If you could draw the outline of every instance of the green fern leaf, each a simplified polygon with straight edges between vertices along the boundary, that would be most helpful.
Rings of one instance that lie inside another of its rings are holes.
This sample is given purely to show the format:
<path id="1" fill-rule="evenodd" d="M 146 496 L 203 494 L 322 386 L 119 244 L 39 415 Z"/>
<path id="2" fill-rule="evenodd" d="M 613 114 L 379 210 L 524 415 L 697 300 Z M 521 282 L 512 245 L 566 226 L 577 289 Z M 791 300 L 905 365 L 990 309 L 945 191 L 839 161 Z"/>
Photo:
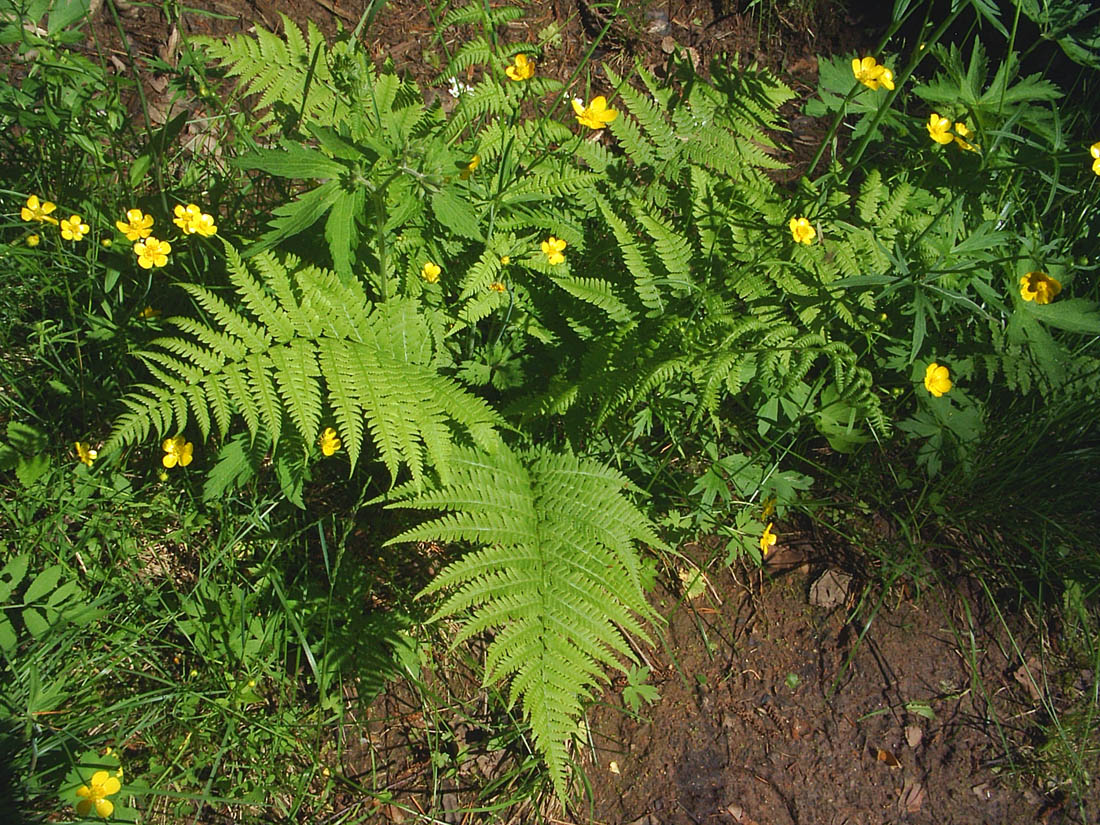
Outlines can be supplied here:
<path id="1" fill-rule="evenodd" d="M 433 618 L 471 613 L 454 643 L 486 630 L 495 633 L 487 651 L 486 682 L 511 678 L 510 701 L 521 703 L 560 798 L 565 798 L 570 761 L 568 749 L 585 701 L 591 698 L 596 685 L 607 680 L 605 668 L 624 669 L 623 661 L 636 659 L 625 633 L 649 642 L 644 622 L 657 620 L 641 588 L 641 566 L 635 542 L 663 547 L 647 518 L 622 495 L 627 479 L 594 461 L 538 450 L 517 453 L 502 449 L 492 454 L 462 449 L 453 457 L 451 482 L 431 490 L 396 489 L 397 506 L 447 511 L 445 515 L 406 532 L 392 541 L 473 541 L 481 548 L 442 571 L 422 595 L 448 589 L 452 593 Z"/>

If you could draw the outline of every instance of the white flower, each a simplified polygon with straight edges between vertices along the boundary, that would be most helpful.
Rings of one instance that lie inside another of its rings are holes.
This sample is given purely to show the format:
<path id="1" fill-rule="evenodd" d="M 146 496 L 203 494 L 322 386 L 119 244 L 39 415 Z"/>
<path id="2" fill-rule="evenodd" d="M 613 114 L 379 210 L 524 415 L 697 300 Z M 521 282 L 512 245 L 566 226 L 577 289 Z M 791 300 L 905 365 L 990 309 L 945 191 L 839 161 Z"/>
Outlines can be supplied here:
<path id="1" fill-rule="evenodd" d="M 462 94 L 466 93 L 470 93 L 473 91 L 473 87 L 468 84 L 462 83 L 455 77 L 448 77 L 449 84 L 448 91 L 452 97 L 457 98 Z"/>

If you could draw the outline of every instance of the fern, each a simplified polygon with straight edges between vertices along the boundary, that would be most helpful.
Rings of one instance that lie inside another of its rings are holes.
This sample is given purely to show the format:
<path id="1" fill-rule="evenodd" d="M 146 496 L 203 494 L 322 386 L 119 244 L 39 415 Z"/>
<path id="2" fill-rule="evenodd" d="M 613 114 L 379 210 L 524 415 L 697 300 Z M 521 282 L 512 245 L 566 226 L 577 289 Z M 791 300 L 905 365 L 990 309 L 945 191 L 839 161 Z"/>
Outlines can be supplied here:
<path id="1" fill-rule="evenodd" d="M 309 120 L 315 119 L 323 113 L 338 120 L 347 107 L 339 98 L 332 84 L 332 74 L 325 56 L 327 51 L 323 35 L 312 21 L 308 23 L 306 36 L 288 16 L 280 14 L 284 32 L 283 38 L 256 25 L 254 36 L 242 34 L 223 39 L 199 36 L 192 39 L 209 57 L 219 61 L 226 69 L 227 76 L 240 78 L 240 85 L 245 94 L 260 96 L 254 108 L 260 113 L 258 124 L 260 133 L 272 130 L 272 121 L 280 105 Z"/>
<path id="2" fill-rule="evenodd" d="M 643 594 L 640 559 L 634 543 L 663 547 L 648 519 L 623 495 L 626 478 L 595 461 L 538 450 L 515 452 L 501 448 L 491 455 L 466 448 L 453 455 L 451 483 L 426 491 L 407 485 L 394 490 L 395 506 L 444 510 L 447 514 L 407 531 L 391 541 L 471 541 L 479 547 L 442 571 L 422 594 L 451 593 L 432 619 L 465 615 L 452 646 L 483 632 L 493 633 L 487 652 L 485 684 L 510 679 L 510 703 L 520 702 L 559 796 L 565 799 L 570 760 L 568 750 L 584 706 L 599 683 L 607 681 L 606 668 L 625 670 L 624 661 L 636 661 L 627 635 L 649 642 L 644 623 L 658 620 Z"/>
<path id="3" fill-rule="evenodd" d="M 315 440 L 328 404 L 353 467 L 360 456 L 367 432 L 393 479 L 404 464 L 418 483 L 431 468 L 445 478 L 454 446 L 454 429 L 486 450 L 496 444 L 497 415 L 482 401 L 436 370 L 433 333 L 414 303 L 396 300 L 373 307 L 357 284 L 343 284 L 333 273 L 261 252 L 252 259 L 256 276 L 227 243 L 230 277 L 243 307 L 238 311 L 204 286 L 189 284 L 184 287 L 218 327 L 189 319 L 172 319 L 189 338 L 163 338 L 153 342 L 154 349 L 139 354 L 157 383 L 142 385 L 122 401 L 129 410 L 120 417 L 105 450 L 143 440 L 153 429 L 162 435 L 184 429 L 192 416 L 205 439 L 214 425 L 224 437 L 234 414 L 240 415 L 253 439 L 261 435 L 277 445 L 287 425 L 304 444 Z"/>

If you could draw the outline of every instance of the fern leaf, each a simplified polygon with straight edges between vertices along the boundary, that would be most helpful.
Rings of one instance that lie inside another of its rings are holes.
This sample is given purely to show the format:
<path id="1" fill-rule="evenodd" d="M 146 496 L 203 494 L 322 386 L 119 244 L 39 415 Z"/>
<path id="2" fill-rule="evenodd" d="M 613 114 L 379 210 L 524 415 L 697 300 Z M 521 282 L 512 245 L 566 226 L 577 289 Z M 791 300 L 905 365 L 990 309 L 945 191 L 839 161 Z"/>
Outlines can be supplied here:
<path id="1" fill-rule="evenodd" d="M 432 489 L 398 488 L 393 506 L 444 509 L 446 514 L 402 534 L 392 541 L 436 540 L 470 540 L 482 547 L 441 572 L 422 595 L 446 589 L 453 591 L 433 618 L 470 613 L 458 639 L 486 630 L 495 633 L 487 653 L 487 682 L 511 678 L 510 700 L 521 703 L 559 796 L 565 799 L 569 767 L 568 748 L 579 717 L 596 684 L 607 679 L 604 668 L 624 669 L 623 661 L 635 659 L 623 633 L 628 632 L 648 642 L 644 622 L 656 620 L 641 587 L 637 541 L 662 546 L 648 520 L 623 495 L 626 479 L 594 461 L 542 451 L 516 452 L 501 449 L 492 454 L 462 449 L 453 457 L 451 482 Z"/>

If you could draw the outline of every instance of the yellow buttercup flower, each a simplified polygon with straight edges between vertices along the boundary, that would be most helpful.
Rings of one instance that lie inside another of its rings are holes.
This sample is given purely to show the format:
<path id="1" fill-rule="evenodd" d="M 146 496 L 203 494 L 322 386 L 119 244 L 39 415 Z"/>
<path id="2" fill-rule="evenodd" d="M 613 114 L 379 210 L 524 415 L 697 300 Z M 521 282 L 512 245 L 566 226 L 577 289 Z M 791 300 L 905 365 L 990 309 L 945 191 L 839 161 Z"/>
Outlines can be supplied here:
<path id="1" fill-rule="evenodd" d="M 38 246 L 41 239 L 39 235 L 35 234 L 32 234 L 27 237 L 25 241 L 28 246 L 33 248 Z"/>
<path id="2" fill-rule="evenodd" d="M 514 59 L 514 64 L 506 67 L 505 71 L 507 76 L 513 81 L 520 82 L 530 79 L 534 74 L 535 66 L 535 62 L 531 60 L 524 54 L 517 54 Z"/>
<path id="3" fill-rule="evenodd" d="M 329 457 L 341 448 L 342 442 L 333 428 L 327 427 L 322 432 L 319 438 L 319 445 L 324 456 Z"/>
<path id="4" fill-rule="evenodd" d="M 147 238 L 151 233 L 154 220 L 152 216 L 144 213 L 139 209 L 128 209 L 125 215 L 126 221 L 116 221 L 117 228 L 132 242 Z"/>
<path id="5" fill-rule="evenodd" d="M 1040 271 L 1034 271 L 1020 277 L 1020 292 L 1024 301 L 1043 305 L 1051 303 L 1056 296 L 1061 292 L 1062 286 L 1058 280 Z"/>
<path id="6" fill-rule="evenodd" d="M 1094 160 L 1093 159 L 1092 169 L 1096 175 L 1100 175 L 1100 142 L 1095 142 L 1090 148 L 1090 153 Z"/>
<path id="7" fill-rule="evenodd" d="M 892 71 L 884 66 L 878 64 L 874 57 L 868 56 L 861 59 L 855 57 L 852 61 L 852 68 L 855 79 L 872 90 L 876 90 L 881 86 L 889 90 L 894 90 L 893 76 Z"/>
<path id="8" fill-rule="evenodd" d="M 574 97 L 572 104 L 576 117 L 577 122 L 591 129 L 597 130 L 605 127 L 617 117 L 618 111 L 607 106 L 606 98 L 601 95 L 593 99 L 590 104 L 586 107 L 581 99 Z"/>
<path id="9" fill-rule="evenodd" d="M 49 217 L 50 213 L 56 210 L 56 205 L 49 201 L 40 201 L 36 195 L 32 195 L 28 197 L 25 206 L 21 208 L 21 218 L 25 221 L 33 221 L 57 223 L 57 219 Z"/>
<path id="10" fill-rule="evenodd" d="M 978 152 L 978 147 L 968 141 L 974 137 L 974 133 L 968 129 L 964 123 L 960 122 L 955 122 L 954 127 L 955 136 L 954 141 L 959 147 L 965 151 Z"/>
<path id="11" fill-rule="evenodd" d="M 175 217 L 173 221 L 186 235 L 197 234 L 207 237 L 214 235 L 217 229 L 212 216 L 202 212 L 198 206 L 192 203 L 185 206 L 177 205 L 174 209 Z"/>
<path id="12" fill-rule="evenodd" d="M 951 133 L 951 122 L 948 118 L 940 116 L 937 112 L 932 112 L 926 127 L 932 140 L 940 144 L 947 144 L 953 141 L 954 137 Z"/>
<path id="13" fill-rule="evenodd" d="M 421 272 L 421 276 L 427 283 L 434 284 L 438 282 L 441 271 L 441 268 L 433 262 L 426 262 L 423 266 Z"/>
<path id="14" fill-rule="evenodd" d="M 471 160 L 464 168 L 460 174 L 460 178 L 463 180 L 468 180 L 479 166 L 481 158 L 479 154 L 474 154 Z"/>
<path id="15" fill-rule="evenodd" d="M 77 813 L 82 817 L 87 816 L 94 809 L 97 815 L 105 819 L 110 817 L 114 810 L 114 805 L 107 797 L 119 792 L 121 788 L 121 784 L 118 778 L 109 774 L 106 770 L 100 770 L 93 775 L 89 785 L 82 785 L 75 793 L 81 798 L 76 807 Z"/>
<path id="16" fill-rule="evenodd" d="M 167 256 L 172 250 L 171 244 L 165 241 L 161 241 L 151 236 L 145 240 L 135 243 L 133 249 L 137 257 L 139 266 L 146 269 L 165 266 L 167 262 Z"/>
<path id="17" fill-rule="evenodd" d="M 952 387 L 952 383 L 949 376 L 949 371 L 947 367 L 933 362 L 927 366 L 924 378 L 924 387 L 935 397 L 940 397 L 947 393 Z"/>
<path id="18" fill-rule="evenodd" d="M 565 240 L 557 238 L 551 235 L 547 240 L 541 243 L 541 249 L 547 257 L 550 264 L 555 265 L 563 263 L 565 261 L 563 251 L 567 244 Z"/>
<path id="19" fill-rule="evenodd" d="M 61 219 L 60 224 L 61 234 L 64 239 L 76 242 L 81 241 L 90 230 L 89 225 L 83 222 L 79 215 L 73 214 L 67 219 Z"/>
<path id="20" fill-rule="evenodd" d="M 498 281 L 493 281 L 495 282 L 490 283 L 488 288 L 493 291 L 502 293 L 506 291 L 506 286 L 502 283 Z"/>
<path id="21" fill-rule="evenodd" d="M 790 218 L 789 227 L 793 237 L 796 242 L 806 244 L 812 244 L 815 239 L 817 234 L 814 228 L 806 217 Z"/>
<path id="22" fill-rule="evenodd" d="M 144 319 L 149 319 L 157 317 L 163 313 L 159 310 L 155 309 L 152 306 L 148 305 L 138 313 L 138 317 Z"/>
<path id="23" fill-rule="evenodd" d="M 760 539 L 760 544 L 762 555 L 766 557 L 770 550 L 777 542 L 777 537 L 772 531 L 773 523 L 769 521 Z"/>
<path id="24" fill-rule="evenodd" d="M 162 458 L 162 463 L 165 468 L 170 469 L 176 466 L 185 467 L 192 463 L 193 453 L 193 443 L 186 441 L 182 434 L 165 440 L 162 444 L 162 448 L 165 454 Z"/>
<path id="25" fill-rule="evenodd" d="M 98 454 L 96 450 L 90 447 L 89 442 L 74 442 L 77 455 L 79 461 L 89 467 L 91 467 Z"/>
<path id="26" fill-rule="evenodd" d="M 505 255 L 500 258 L 500 262 L 502 266 L 507 266 L 510 262 L 510 256 Z"/>

